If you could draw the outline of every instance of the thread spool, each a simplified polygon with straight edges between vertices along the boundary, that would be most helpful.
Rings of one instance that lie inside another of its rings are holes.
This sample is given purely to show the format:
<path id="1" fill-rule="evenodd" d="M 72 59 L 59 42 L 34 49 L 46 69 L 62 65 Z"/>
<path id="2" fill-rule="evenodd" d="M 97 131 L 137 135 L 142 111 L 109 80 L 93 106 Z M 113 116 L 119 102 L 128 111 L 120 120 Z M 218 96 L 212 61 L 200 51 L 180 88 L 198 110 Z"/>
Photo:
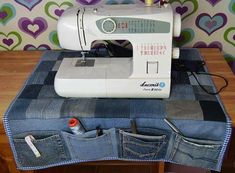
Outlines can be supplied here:
<path id="1" fill-rule="evenodd" d="M 74 134 L 79 135 L 85 133 L 85 130 L 79 120 L 75 118 L 72 118 L 70 119 L 68 124 L 71 130 Z"/>
<path id="2" fill-rule="evenodd" d="M 145 0 L 145 5 L 148 6 L 152 6 L 154 4 L 154 0 Z"/>

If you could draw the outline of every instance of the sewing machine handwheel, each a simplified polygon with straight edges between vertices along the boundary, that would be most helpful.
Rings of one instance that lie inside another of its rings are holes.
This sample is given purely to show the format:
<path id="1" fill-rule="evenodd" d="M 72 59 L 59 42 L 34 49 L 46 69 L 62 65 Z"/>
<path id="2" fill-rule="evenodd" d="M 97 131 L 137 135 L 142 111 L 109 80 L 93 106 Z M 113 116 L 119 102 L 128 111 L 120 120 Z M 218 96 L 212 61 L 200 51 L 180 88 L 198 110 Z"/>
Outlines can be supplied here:
<path id="1" fill-rule="evenodd" d="M 116 29 L 117 27 L 116 23 L 113 19 L 109 18 L 105 19 L 102 23 L 102 29 L 104 33 L 109 34 L 113 33 Z"/>
<path id="2" fill-rule="evenodd" d="M 175 37 L 179 37 L 181 33 L 181 16 L 179 14 L 175 14 L 174 17 L 174 27 L 173 36 Z"/>

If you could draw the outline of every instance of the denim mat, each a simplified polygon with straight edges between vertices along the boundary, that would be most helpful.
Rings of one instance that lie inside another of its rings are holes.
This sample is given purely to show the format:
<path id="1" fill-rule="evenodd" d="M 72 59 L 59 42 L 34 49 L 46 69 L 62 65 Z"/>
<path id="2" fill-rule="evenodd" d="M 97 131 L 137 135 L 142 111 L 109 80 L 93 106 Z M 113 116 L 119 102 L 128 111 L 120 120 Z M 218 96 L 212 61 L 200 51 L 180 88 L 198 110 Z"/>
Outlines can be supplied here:
<path id="1" fill-rule="evenodd" d="M 66 98 L 59 97 L 54 90 L 54 78 L 61 62 L 64 57 L 70 57 L 81 56 L 79 52 L 65 52 L 49 51 L 44 54 L 34 71 L 25 84 L 22 90 L 13 102 L 5 115 L 4 123 L 18 167 L 25 170 L 32 169 L 37 169 L 66 164 L 98 160 L 136 160 L 140 161 L 147 160 L 153 161 L 161 160 L 176 163 L 216 170 L 220 170 L 223 157 L 231 132 L 231 126 L 230 121 L 222 105 L 219 97 L 210 95 L 204 92 L 200 87 L 189 71 L 199 71 L 203 72 L 207 71 L 206 67 L 201 67 L 202 59 L 199 53 L 196 49 L 182 49 L 180 60 L 173 60 L 172 69 L 172 85 L 170 98 L 166 99 L 130 99 Z M 72 117 L 77 117 L 82 122 L 86 129 L 92 133 L 97 125 L 107 130 L 107 136 L 95 140 L 95 145 L 68 133 L 67 120 Z M 38 162 L 30 150 L 26 152 L 27 145 L 23 138 L 28 134 L 33 134 L 40 137 L 37 148 L 43 150 L 44 146 L 55 146 L 59 150 L 52 150 L 44 151 L 44 154 Z M 145 142 L 145 137 L 132 135 L 126 131 L 120 131 L 120 129 L 130 129 L 130 119 L 135 119 L 138 127 L 142 133 L 146 135 L 146 129 L 151 129 L 151 135 L 157 135 L 156 139 L 151 137 Z M 215 88 L 210 76 L 200 75 L 196 75 L 201 84 L 210 91 L 214 91 Z M 162 121 L 165 117 L 169 118 L 178 128 L 184 135 L 176 134 Z M 85 146 L 91 150 L 98 145 L 104 146 L 108 149 L 99 153 L 76 150 L 75 148 L 82 148 Z M 187 69 L 183 69 L 178 65 L 183 62 L 187 67 Z M 154 132 L 157 128 L 165 131 L 161 133 Z M 41 139 L 49 143 L 39 145 Z M 135 147 L 138 146 L 142 148 L 141 153 L 138 153 L 140 149 Z M 45 134 L 50 132 L 50 136 Z"/>

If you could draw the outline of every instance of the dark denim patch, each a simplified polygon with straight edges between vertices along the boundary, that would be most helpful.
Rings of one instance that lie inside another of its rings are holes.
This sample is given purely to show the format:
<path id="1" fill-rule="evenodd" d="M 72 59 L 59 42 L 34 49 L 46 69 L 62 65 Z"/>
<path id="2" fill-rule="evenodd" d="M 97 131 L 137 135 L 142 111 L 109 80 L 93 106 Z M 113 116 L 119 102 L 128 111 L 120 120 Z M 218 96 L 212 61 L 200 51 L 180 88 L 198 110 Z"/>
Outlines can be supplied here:
<path id="1" fill-rule="evenodd" d="M 54 82 L 55 76 L 57 72 L 55 71 L 50 71 L 47 76 L 44 82 L 45 85 L 54 85 Z"/>
<path id="2" fill-rule="evenodd" d="M 204 116 L 204 120 L 209 121 L 217 121 L 226 122 L 226 117 L 224 112 L 219 103 L 215 101 L 200 101 L 200 103 Z"/>
<path id="3" fill-rule="evenodd" d="M 44 71 L 47 72 L 51 71 L 51 70 L 56 62 L 57 61 L 41 61 L 36 70 L 36 72 L 40 72 Z"/>
<path id="4" fill-rule="evenodd" d="M 185 72 L 176 71 L 172 71 L 171 77 L 172 79 L 172 85 L 179 84 L 190 84 L 190 82 L 188 74 L 185 70 Z"/>
<path id="5" fill-rule="evenodd" d="M 32 99 L 36 99 L 43 85 L 35 84 L 33 85 L 26 85 L 24 89 L 20 95 L 19 98 Z"/>

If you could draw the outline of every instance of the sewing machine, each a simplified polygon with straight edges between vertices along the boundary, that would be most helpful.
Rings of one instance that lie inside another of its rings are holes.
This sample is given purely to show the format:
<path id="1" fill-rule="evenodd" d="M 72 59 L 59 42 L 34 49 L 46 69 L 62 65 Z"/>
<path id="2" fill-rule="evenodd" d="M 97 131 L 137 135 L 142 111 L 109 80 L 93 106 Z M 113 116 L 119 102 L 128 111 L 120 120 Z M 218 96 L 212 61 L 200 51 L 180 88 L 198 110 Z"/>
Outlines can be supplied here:
<path id="1" fill-rule="evenodd" d="M 103 98 L 107 97 L 116 98 L 165 98 L 169 97 L 171 80 L 171 59 L 179 57 L 179 48 L 172 48 L 172 38 L 180 35 L 181 27 L 181 19 L 180 15 L 174 13 L 170 5 L 161 6 L 157 5 L 152 6 L 136 5 L 108 5 L 96 7 L 77 7 L 68 9 L 60 18 L 58 22 L 58 36 L 61 47 L 66 49 L 83 51 L 83 57 L 64 58 L 56 75 L 54 83 L 56 93 L 61 96 L 66 97 L 98 97 Z M 110 57 L 98 58 L 86 57 L 85 52 L 90 50 L 92 42 L 96 40 L 129 40 L 133 48 L 133 57 L 125 57 L 121 58 Z"/>

